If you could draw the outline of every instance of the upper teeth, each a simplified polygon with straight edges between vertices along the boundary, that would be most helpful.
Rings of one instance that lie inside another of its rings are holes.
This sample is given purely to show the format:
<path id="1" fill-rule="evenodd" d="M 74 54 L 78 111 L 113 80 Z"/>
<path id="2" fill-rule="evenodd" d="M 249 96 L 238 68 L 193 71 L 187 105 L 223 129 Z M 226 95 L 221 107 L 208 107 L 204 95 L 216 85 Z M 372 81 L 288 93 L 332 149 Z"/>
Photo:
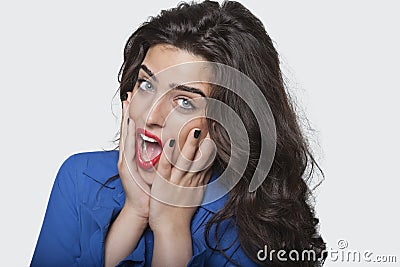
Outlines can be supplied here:
<path id="1" fill-rule="evenodd" d="M 147 136 L 143 134 L 140 134 L 140 136 L 144 141 L 156 143 L 157 141 L 154 139 Z"/>

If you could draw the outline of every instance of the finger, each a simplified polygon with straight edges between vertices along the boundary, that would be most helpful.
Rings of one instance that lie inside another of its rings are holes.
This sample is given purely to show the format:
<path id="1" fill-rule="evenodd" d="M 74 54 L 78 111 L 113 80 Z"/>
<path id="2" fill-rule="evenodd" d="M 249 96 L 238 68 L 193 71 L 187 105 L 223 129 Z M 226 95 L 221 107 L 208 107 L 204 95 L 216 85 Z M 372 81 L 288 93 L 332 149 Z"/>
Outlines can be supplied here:
<path id="1" fill-rule="evenodd" d="M 123 162 L 124 148 L 125 139 L 127 134 L 127 121 L 129 118 L 128 109 L 129 111 L 129 105 L 127 101 L 123 101 L 123 106 L 122 115 L 120 132 L 119 147 L 119 162 L 121 163 Z"/>
<path id="2" fill-rule="evenodd" d="M 162 154 L 159 161 L 157 169 L 157 176 L 158 176 L 166 180 L 170 180 L 172 167 L 172 157 L 175 146 L 175 139 L 169 139 L 165 145 L 164 145 Z"/>
<path id="3" fill-rule="evenodd" d="M 196 179 L 197 183 L 197 185 L 195 186 L 200 186 L 207 185 L 211 178 L 213 171 L 211 167 L 211 166 L 207 168 L 207 169 L 203 171 L 198 179 Z"/>
<path id="4" fill-rule="evenodd" d="M 201 142 L 195 156 L 191 166 L 189 172 L 194 173 L 200 172 L 206 169 L 211 166 L 214 161 L 215 158 L 217 153 L 217 148 L 214 141 L 210 138 L 209 133 L 207 133 L 207 136 Z"/>
<path id="5" fill-rule="evenodd" d="M 214 143 L 211 139 L 204 139 L 196 155 L 201 154 L 201 157 L 194 161 L 194 162 L 191 166 L 189 171 L 186 175 L 186 179 L 191 180 L 193 184 L 192 186 L 199 186 L 206 185 L 211 177 L 212 171 L 212 164 L 214 161 L 216 153 L 216 147 Z"/>
<path id="6" fill-rule="evenodd" d="M 172 182 L 177 182 L 176 179 L 178 180 L 189 170 L 193 160 L 195 156 L 199 141 L 200 130 L 198 129 L 192 129 L 189 133 L 187 137 L 181 152 L 174 167 L 175 167 L 171 180 L 175 180 Z"/>
<path id="7" fill-rule="evenodd" d="M 136 162 L 135 164 L 136 146 L 136 129 L 135 125 L 134 120 L 128 118 L 126 121 L 126 135 L 125 140 L 123 146 L 124 147 L 123 154 L 124 166 L 126 166 L 125 173 L 124 177 L 120 177 L 127 183 L 136 183 L 136 185 L 140 187 L 142 191 L 147 192 L 145 193 L 150 194 L 150 188 L 145 182 L 138 172 Z M 129 112 L 125 115 L 129 116 Z"/>
<path id="8" fill-rule="evenodd" d="M 123 152 L 126 162 L 129 168 L 133 169 L 137 166 L 134 163 L 136 151 L 136 132 L 135 125 L 134 121 L 129 118 L 129 113 L 127 113 L 126 128 L 126 134 L 123 146 L 124 147 Z"/>

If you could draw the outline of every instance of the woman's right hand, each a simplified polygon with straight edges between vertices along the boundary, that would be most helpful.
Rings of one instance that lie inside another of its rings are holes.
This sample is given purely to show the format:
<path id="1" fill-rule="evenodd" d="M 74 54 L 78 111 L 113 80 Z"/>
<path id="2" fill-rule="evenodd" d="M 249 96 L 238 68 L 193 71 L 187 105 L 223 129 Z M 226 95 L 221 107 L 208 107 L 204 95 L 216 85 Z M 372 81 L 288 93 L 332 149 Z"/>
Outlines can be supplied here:
<path id="1" fill-rule="evenodd" d="M 105 241 L 105 248 L 104 265 L 107 267 L 115 266 L 134 250 L 148 224 L 150 196 L 145 191 L 149 192 L 149 186 L 145 184 L 143 180 L 137 171 L 135 161 L 135 126 L 132 119 L 128 124 L 129 112 L 129 104 L 131 93 L 128 93 L 128 100 L 123 101 L 122 121 L 121 123 L 119 149 L 118 171 L 125 193 L 125 203 L 121 211 L 109 229 Z"/>
<path id="2" fill-rule="evenodd" d="M 146 192 L 150 192 L 150 189 L 139 174 L 135 162 L 135 140 L 136 136 L 135 131 L 135 125 L 133 120 L 129 119 L 129 100 L 131 97 L 130 91 L 128 94 L 128 100 L 123 101 L 122 121 L 121 125 L 119 145 L 119 151 L 118 170 L 125 194 L 125 200 L 124 209 L 135 216 L 139 219 L 147 224 L 148 223 L 150 198 Z"/>

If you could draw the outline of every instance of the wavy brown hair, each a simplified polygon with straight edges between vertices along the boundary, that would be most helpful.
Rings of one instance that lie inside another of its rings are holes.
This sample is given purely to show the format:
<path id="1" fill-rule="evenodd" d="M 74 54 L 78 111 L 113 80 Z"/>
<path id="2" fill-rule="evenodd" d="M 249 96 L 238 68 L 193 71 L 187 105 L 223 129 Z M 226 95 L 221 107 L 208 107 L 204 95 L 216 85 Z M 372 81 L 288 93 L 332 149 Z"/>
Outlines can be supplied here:
<path id="1" fill-rule="evenodd" d="M 230 192 L 227 204 L 207 223 L 205 237 L 208 245 L 212 225 L 217 227 L 225 220 L 234 220 L 237 226 L 240 243 L 247 255 L 257 263 L 269 265 L 271 262 L 262 262 L 257 259 L 257 252 L 265 245 L 270 249 L 301 252 L 305 250 L 312 250 L 317 258 L 300 261 L 279 261 L 276 254 L 272 257 L 272 266 L 321 266 L 325 258 L 325 244 L 318 232 L 318 220 L 313 212 L 311 191 L 305 181 L 317 171 L 322 173 L 311 152 L 307 140 L 302 132 L 292 103 L 285 88 L 281 72 L 278 54 L 261 21 L 239 2 L 227 1 L 221 4 L 211 1 L 205 1 L 200 3 L 181 3 L 175 8 L 164 10 L 157 16 L 142 24 L 129 38 L 124 50 L 124 61 L 119 74 L 121 102 L 127 98 L 127 92 L 132 91 L 136 82 L 140 66 L 149 48 L 158 44 L 168 44 L 202 57 L 208 61 L 221 63 L 234 68 L 248 76 L 259 88 L 269 104 L 275 121 L 277 138 L 275 155 L 270 171 L 261 186 L 254 192 L 249 192 L 248 188 L 259 160 L 261 141 L 259 126 L 249 106 L 238 96 L 229 90 L 222 90 L 216 87 L 211 93 L 210 97 L 221 101 L 231 107 L 243 121 L 250 140 L 250 159 L 242 178 Z M 223 170 L 227 167 L 230 157 L 230 143 L 228 134 L 221 125 L 209 123 L 209 131 L 218 148 L 215 166 Z M 214 250 L 218 250 L 226 256 L 223 248 L 218 245 Z"/>

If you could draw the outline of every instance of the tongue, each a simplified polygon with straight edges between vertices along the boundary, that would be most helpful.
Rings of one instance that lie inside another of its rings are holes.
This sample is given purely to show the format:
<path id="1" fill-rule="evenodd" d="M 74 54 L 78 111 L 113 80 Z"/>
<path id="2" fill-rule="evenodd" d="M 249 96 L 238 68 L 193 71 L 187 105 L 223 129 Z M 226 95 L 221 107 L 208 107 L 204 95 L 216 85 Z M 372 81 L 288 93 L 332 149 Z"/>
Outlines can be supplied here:
<path id="1" fill-rule="evenodd" d="M 161 155 L 162 150 L 161 146 L 158 143 L 146 142 L 146 153 L 149 160 L 151 160 L 158 156 L 160 153 Z"/>

